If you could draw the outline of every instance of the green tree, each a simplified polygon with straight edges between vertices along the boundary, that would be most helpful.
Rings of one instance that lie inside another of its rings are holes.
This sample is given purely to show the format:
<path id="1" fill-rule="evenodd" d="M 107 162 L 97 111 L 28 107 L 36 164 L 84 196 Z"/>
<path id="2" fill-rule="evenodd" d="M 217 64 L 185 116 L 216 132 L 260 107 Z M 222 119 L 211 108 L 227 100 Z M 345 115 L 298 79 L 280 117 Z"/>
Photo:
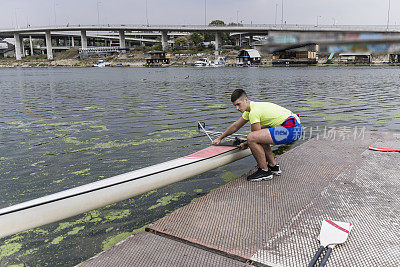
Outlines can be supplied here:
<path id="1" fill-rule="evenodd" d="M 234 45 L 235 43 L 235 39 L 228 34 L 230 33 L 221 32 L 223 33 L 220 33 L 222 44 L 223 45 Z M 242 24 L 238 23 L 230 23 L 227 25 L 226 25 L 224 21 L 220 20 L 214 20 L 208 24 L 210 25 L 208 26 L 244 26 Z M 215 41 L 215 35 L 216 34 L 207 32 L 207 33 L 204 34 L 205 40 L 205 42 L 208 42 Z"/>
<path id="2" fill-rule="evenodd" d="M 214 20 L 208 24 L 210 25 L 208 26 L 224 26 L 226 25 L 224 21 L 220 20 Z"/>
<path id="3" fill-rule="evenodd" d="M 162 48 L 162 44 L 160 43 L 156 43 L 152 46 L 152 50 L 157 51 L 162 51 L 163 49 Z"/>
<path id="4" fill-rule="evenodd" d="M 160 51 L 164 50 L 162 48 L 161 37 L 156 37 L 155 41 L 156 40 L 157 42 L 152 46 L 152 50 L 156 51 Z"/>
<path id="5" fill-rule="evenodd" d="M 215 41 L 215 35 L 214 33 L 206 32 L 204 34 L 204 41 L 207 42 Z M 224 21 L 220 20 L 214 20 L 209 23 L 209 26 L 224 26 L 226 25 Z"/>
<path id="6" fill-rule="evenodd" d="M 189 44 L 196 47 L 199 47 L 202 42 L 204 42 L 204 36 L 196 32 L 193 33 L 188 36 Z"/>
<path id="7" fill-rule="evenodd" d="M 188 39 L 184 36 L 179 36 L 181 37 L 176 38 L 174 43 L 174 47 L 177 48 L 186 47 L 190 44 L 189 43 Z"/>

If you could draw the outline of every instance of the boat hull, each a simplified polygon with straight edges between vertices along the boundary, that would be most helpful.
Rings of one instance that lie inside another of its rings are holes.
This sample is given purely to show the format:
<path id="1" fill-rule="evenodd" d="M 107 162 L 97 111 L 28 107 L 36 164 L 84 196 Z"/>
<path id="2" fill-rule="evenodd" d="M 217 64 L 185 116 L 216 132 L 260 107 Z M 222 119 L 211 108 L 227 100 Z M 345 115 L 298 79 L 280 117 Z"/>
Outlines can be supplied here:
<path id="1" fill-rule="evenodd" d="M 144 193 L 159 188 L 166 186 L 224 165 L 247 156 L 251 154 L 250 150 L 240 150 L 236 147 L 232 146 L 211 146 L 190 155 L 120 175 L 36 199 L 19 204 L 6 208 L 0 210 L 0 238 L 16 233 L 68 218 L 88 211 L 106 206 Z"/>

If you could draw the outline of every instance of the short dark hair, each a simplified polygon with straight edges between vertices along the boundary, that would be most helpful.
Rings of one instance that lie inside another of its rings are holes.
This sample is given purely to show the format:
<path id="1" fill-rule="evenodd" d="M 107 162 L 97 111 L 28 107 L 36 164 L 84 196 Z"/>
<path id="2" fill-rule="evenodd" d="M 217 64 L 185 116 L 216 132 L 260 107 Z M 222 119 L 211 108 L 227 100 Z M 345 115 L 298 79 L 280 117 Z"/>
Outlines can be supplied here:
<path id="1" fill-rule="evenodd" d="M 247 97 L 247 96 L 246 92 L 242 89 L 236 89 L 236 91 L 235 89 L 231 95 L 231 102 L 233 102 L 242 97 Z"/>

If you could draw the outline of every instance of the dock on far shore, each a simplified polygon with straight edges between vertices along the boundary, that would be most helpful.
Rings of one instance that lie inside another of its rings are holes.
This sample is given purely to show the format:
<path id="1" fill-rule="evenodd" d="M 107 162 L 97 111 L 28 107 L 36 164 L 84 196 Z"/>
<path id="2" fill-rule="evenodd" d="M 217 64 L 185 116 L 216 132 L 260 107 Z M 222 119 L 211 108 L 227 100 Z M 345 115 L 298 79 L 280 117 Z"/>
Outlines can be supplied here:
<path id="1" fill-rule="evenodd" d="M 343 140 L 312 139 L 280 156 L 278 161 L 283 171 L 282 176 L 275 176 L 271 181 L 248 182 L 245 175 L 219 188 L 149 225 L 145 232 L 137 233 L 81 264 L 80 266 L 274 266 L 307 266 L 319 247 L 318 237 L 322 220 L 327 219 L 348 222 L 354 225 L 347 241 L 333 249 L 326 266 L 400 266 L 400 153 L 389 153 L 367 150 L 370 145 L 395 148 L 400 147 L 400 134 L 388 132 L 365 132 L 364 136 L 356 140 L 350 138 Z"/>

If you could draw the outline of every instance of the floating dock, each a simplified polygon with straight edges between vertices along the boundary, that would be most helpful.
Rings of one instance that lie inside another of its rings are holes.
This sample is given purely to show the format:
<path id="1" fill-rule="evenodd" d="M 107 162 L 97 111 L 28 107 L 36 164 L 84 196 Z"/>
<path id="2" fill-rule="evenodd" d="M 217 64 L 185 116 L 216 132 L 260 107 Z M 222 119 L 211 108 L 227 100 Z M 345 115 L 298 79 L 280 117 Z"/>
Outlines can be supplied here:
<path id="1" fill-rule="evenodd" d="M 365 132 L 362 137 L 338 136 L 330 139 L 314 138 L 280 156 L 278 161 L 283 171 L 282 176 L 275 176 L 272 181 L 248 182 L 245 175 L 217 189 L 148 226 L 145 232 L 135 234 L 105 251 L 81 264 L 81 266 L 245 266 L 251 265 L 266 266 L 307 266 L 319 246 L 318 236 L 322 220 L 329 219 L 352 223 L 354 227 L 348 239 L 345 243 L 334 248 L 326 266 L 400 266 L 400 153 L 381 152 L 368 150 L 368 146 L 399 148 L 400 144 L 400 134 L 385 132 Z"/>

